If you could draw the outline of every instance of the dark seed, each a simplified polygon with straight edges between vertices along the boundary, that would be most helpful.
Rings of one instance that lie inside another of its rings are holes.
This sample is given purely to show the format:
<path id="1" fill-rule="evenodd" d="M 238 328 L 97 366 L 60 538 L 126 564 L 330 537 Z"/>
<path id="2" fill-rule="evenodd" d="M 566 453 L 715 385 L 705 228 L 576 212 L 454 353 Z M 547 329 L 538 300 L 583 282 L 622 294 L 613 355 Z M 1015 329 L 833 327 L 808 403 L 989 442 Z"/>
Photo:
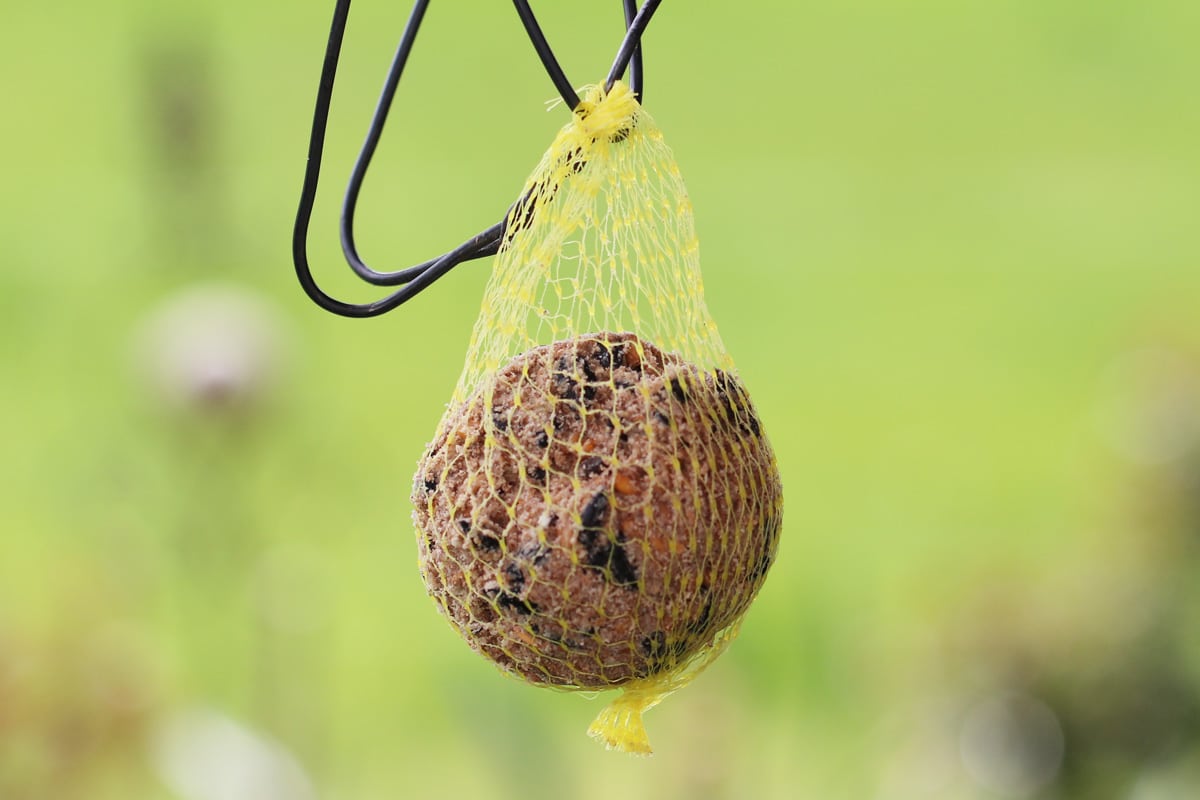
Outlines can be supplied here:
<path id="1" fill-rule="evenodd" d="M 736 412 L 729 394 L 732 388 L 732 382 L 728 375 L 724 371 L 718 370 L 715 376 L 715 381 L 717 392 L 725 409 L 727 417 L 732 421 L 736 416 Z"/>
<path id="2" fill-rule="evenodd" d="M 593 477 L 603 471 L 605 464 L 603 459 L 598 456 L 588 456 L 581 460 L 578 468 L 579 476 L 584 479 Z"/>
<path id="3" fill-rule="evenodd" d="M 541 564 L 549 554 L 549 548 L 539 542 L 531 542 L 524 545 L 517 550 L 515 556 L 517 559 L 537 565 Z"/>
<path id="4" fill-rule="evenodd" d="M 575 406 L 569 402 L 563 401 L 559 401 L 555 406 L 552 422 L 554 431 L 560 433 L 573 420 L 579 422 L 580 413 Z"/>
<path id="5" fill-rule="evenodd" d="M 716 369 L 714 375 L 714 379 L 717 386 L 718 393 L 725 396 L 731 389 L 733 382 L 730 376 L 724 370 Z"/>
<path id="6" fill-rule="evenodd" d="M 623 545 L 613 543 L 609 565 L 613 583 L 630 588 L 636 588 L 638 580 L 636 569 L 630 561 Z"/>
<path id="7" fill-rule="evenodd" d="M 751 572 L 750 581 L 756 581 L 765 575 L 771 564 L 771 558 L 770 554 L 763 554 L 760 558 Z"/>
<path id="8" fill-rule="evenodd" d="M 540 467 L 535 467 L 530 469 L 529 469 L 527 473 L 530 483 L 536 486 L 544 487 L 546 482 L 546 471 Z"/>
<path id="9" fill-rule="evenodd" d="M 530 602 L 515 595 L 505 592 L 501 592 L 497 598 L 497 603 L 500 608 L 505 609 L 510 609 L 521 614 L 531 614 L 536 610 L 536 606 Z"/>
<path id="10" fill-rule="evenodd" d="M 517 593 L 521 592 L 524 587 L 526 580 L 526 576 L 523 569 L 517 564 L 511 562 L 504 565 L 502 572 L 508 592 Z"/>
<path id="11" fill-rule="evenodd" d="M 750 406 L 744 390 L 736 380 L 723 371 L 718 370 L 715 376 L 716 388 L 725 409 L 726 415 L 731 423 L 737 423 L 743 433 L 757 437 L 761 435 L 761 425 Z"/>
<path id="12" fill-rule="evenodd" d="M 606 494 L 602 492 L 596 494 L 587 504 L 581 512 L 581 522 L 584 528 L 596 528 L 603 525 L 607 517 L 609 509 L 609 500 Z"/>
<path id="13" fill-rule="evenodd" d="M 464 518 L 460 518 L 457 522 L 460 528 L 461 532 L 466 533 L 470 530 L 470 521 Z"/>
<path id="14" fill-rule="evenodd" d="M 754 414 L 747 411 L 745 420 L 741 427 L 742 431 L 757 437 L 761 435 L 761 426 L 758 420 Z"/>
<path id="15" fill-rule="evenodd" d="M 427 493 L 431 493 L 435 491 L 438 486 L 438 482 L 436 478 L 433 479 L 427 478 L 424 481 L 424 486 Z"/>
<path id="16" fill-rule="evenodd" d="M 540 448 L 544 448 L 548 446 L 549 442 L 549 436 L 544 430 L 538 432 L 535 436 L 535 444 Z"/>
<path id="17" fill-rule="evenodd" d="M 587 380 L 593 382 L 598 380 L 598 376 L 592 367 L 592 357 L 580 355 L 578 359 L 578 364 Z"/>
<path id="18" fill-rule="evenodd" d="M 671 391 L 675 398 L 681 403 L 687 401 L 687 395 L 685 391 L 683 382 L 678 378 L 672 378 L 669 382 Z"/>
<path id="19" fill-rule="evenodd" d="M 508 427 L 508 420 L 501 412 L 492 412 L 492 420 L 493 424 L 498 431 L 503 432 L 507 431 Z"/>
<path id="20" fill-rule="evenodd" d="M 579 533 L 578 540 L 584 551 L 584 563 L 588 566 L 603 569 L 606 577 L 616 584 L 636 589 L 637 573 L 629 559 L 623 544 L 615 542 L 603 531 L 595 528 L 586 528 Z"/>
<path id="21" fill-rule="evenodd" d="M 649 656 L 653 656 L 664 652 L 666 648 L 666 634 L 662 631 L 654 631 L 651 635 L 642 639 L 640 643 L 640 647 L 644 655 Z"/>
<path id="22" fill-rule="evenodd" d="M 638 646 L 646 660 L 644 671 L 640 671 L 643 676 L 652 675 L 664 669 L 668 664 L 667 660 L 669 655 L 666 634 L 661 631 L 655 631 L 640 641 Z"/>
<path id="23" fill-rule="evenodd" d="M 562 399 L 571 400 L 579 400 L 579 385 L 577 380 L 571 377 L 564 375 L 556 375 L 554 379 L 553 390 L 554 394 Z"/>

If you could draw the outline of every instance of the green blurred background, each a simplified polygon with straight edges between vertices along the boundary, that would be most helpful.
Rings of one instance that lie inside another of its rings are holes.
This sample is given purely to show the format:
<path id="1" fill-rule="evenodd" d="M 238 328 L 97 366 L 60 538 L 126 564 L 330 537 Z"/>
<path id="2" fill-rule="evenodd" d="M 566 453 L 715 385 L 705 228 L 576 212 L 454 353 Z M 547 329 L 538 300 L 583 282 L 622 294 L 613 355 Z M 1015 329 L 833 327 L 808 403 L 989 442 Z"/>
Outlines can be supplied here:
<path id="1" fill-rule="evenodd" d="M 524 687 L 470 652 L 433 609 L 417 574 L 408 496 L 412 471 L 456 380 L 490 261 L 462 267 L 404 309 L 375 321 L 343 321 L 310 306 L 292 277 L 289 243 L 330 2 L 12 4 L 0 25 L 0 356 L 0 798 L 179 798 L 186 800 L 425 797 L 1191 798 L 1200 781 L 1200 6 L 1192 0 L 721 2 L 666 0 L 647 36 L 647 103 L 674 148 L 695 204 L 709 304 L 777 448 L 787 499 L 781 555 L 730 653 L 646 719 L 657 755 L 642 760 L 602 751 L 583 731 L 605 700 Z M 361 201 L 360 244 L 369 263 L 393 269 L 426 258 L 497 220 L 565 117 L 507 2 L 435 2 L 398 95 L 396 112 Z M 320 281 L 342 297 L 374 298 L 341 264 L 335 229 L 340 192 L 404 21 L 406 3 L 359 2 L 350 18 L 311 250 Z M 577 0 L 536 5 L 568 75 L 581 85 L 602 78 L 621 36 L 620 2 Z"/>

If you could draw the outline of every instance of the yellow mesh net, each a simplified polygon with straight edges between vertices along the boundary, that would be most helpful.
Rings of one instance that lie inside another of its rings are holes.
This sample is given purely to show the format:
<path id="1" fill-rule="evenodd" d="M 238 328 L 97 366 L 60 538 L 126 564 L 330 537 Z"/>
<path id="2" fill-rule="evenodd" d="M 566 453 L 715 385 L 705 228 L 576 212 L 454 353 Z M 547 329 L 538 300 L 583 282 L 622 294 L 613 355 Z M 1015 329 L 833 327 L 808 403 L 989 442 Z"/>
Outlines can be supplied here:
<path id="1" fill-rule="evenodd" d="M 588 732 L 616 750 L 650 753 L 641 714 L 702 670 L 729 643 L 775 556 L 781 520 L 781 486 L 773 452 L 704 303 L 692 211 L 678 168 L 658 129 L 626 86 L 617 82 L 609 93 L 592 87 L 537 167 L 512 210 L 453 400 L 419 465 L 413 494 L 422 576 L 441 610 L 471 645 L 505 670 L 535 684 L 586 690 L 622 688 L 624 693 L 598 716 Z"/>

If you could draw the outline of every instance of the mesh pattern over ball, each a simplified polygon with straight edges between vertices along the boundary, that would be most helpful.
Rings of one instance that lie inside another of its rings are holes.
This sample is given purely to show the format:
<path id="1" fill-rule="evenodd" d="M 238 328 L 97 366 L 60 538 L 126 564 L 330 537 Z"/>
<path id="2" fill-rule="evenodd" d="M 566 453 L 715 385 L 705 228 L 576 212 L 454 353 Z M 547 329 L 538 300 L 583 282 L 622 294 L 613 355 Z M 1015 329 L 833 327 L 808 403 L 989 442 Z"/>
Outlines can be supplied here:
<path id="1" fill-rule="evenodd" d="M 470 645 L 503 668 L 533 683 L 591 689 L 607 688 L 667 672 L 691 658 L 740 617 L 760 587 L 776 552 L 781 514 L 781 488 L 774 457 L 746 391 L 732 374 L 719 369 L 705 371 L 629 333 L 596 333 L 537 347 L 514 358 L 467 400 L 450 409 L 420 463 L 413 491 L 421 570 L 429 592 Z"/>

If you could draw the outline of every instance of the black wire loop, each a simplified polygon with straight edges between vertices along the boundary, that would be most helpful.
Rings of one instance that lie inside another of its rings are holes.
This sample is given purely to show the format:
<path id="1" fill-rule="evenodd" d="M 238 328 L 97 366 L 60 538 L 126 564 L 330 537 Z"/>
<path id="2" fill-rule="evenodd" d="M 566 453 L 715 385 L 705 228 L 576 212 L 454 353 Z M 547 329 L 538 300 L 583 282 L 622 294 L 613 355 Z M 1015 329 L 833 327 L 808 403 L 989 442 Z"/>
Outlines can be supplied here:
<path id="1" fill-rule="evenodd" d="M 337 0 L 318 88 L 305 172 L 293 235 L 293 259 L 297 277 L 306 294 L 321 308 L 344 317 L 375 317 L 403 304 L 459 264 L 497 254 L 504 239 L 506 217 L 443 255 L 398 271 L 380 272 L 371 268 L 360 258 L 354 235 L 354 218 L 361 189 L 383 131 L 401 77 L 430 0 L 416 0 L 386 78 L 365 139 L 350 176 L 343 201 L 339 227 L 343 255 L 357 277 L 373 285 L 402 287 L 377 301 L 358 304 L 337 300 L 323 291 L 313 277 L 307 255 L 307 240 L 317 189 L 335 77 L 351 1 Z M 623 0 L 626 33 L 605 84 L 606 91 L 629 69 L 631 89 L 641 101 L 643 94 L 643 68 L 640 38 L 661 0 L 647 0 L 639 11 L 634 0 Z M 575 110 L 580 101 L 553 53 L 526 0 L 513 0 L 518 14 L 544 68 L 569 109 Z"/>

